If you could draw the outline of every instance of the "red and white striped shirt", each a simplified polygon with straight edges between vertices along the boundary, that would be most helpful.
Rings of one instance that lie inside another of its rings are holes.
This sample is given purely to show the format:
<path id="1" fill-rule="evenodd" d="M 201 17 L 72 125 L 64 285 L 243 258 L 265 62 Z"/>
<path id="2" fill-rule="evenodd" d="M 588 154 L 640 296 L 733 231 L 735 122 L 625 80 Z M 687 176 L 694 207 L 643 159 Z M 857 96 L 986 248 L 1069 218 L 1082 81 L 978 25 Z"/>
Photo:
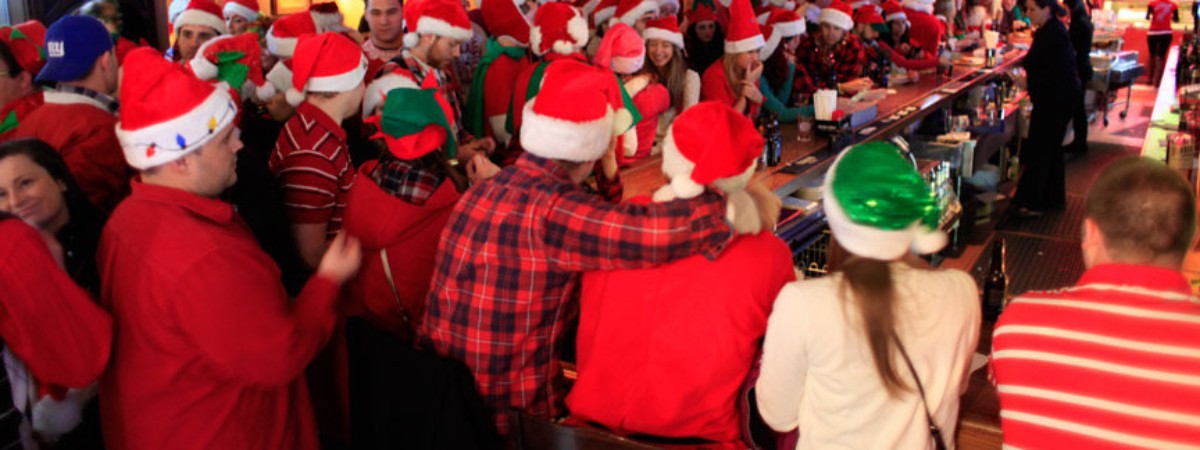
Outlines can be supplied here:
<path id="1" fill-rule="evenodd" d="M 1200 448 L 1200 300 L 1192 296 L 1188 281 L 1177 271 L 1145 266 L 1106 264 L 1088 269 L 1076 286 L 1056 291 L 1029 293 L 1015 299 L 1000 317 L 994 332 L 991 360 L 993 381 L 999 391 L 1005 446 L 1021 448 Z"/>
<path id="2" fill-rule="evenodd" d="M 298 106 L 295 113 L 286 123 L 277 140 L 269 161 L 269 168 L 275 175 L 282 189 L 286 208 L 293 224 L 327 224 L 326 235 L 329 240 L 340 230 L 348 192 L 353 185 L 355 173 L 351 165 L 346 143 L 346 134 L 339 124 L 322 111 L 309 103 L 305 102 Z"/>

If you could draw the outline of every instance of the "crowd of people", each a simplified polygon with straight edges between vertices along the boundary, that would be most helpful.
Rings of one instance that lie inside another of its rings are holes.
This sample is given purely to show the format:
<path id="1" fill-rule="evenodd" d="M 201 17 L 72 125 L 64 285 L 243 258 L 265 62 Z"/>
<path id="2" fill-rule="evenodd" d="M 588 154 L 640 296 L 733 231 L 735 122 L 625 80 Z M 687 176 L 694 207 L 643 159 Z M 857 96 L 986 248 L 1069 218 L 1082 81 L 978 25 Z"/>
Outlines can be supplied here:
<path id="1" fill-rule="evenodd" d="M 967 12 L 937 19 L 931 0 L 841 2 L 595 0 L 582 3 L 485 0 L 473 10 L 454 0 L 366 0 L 367 36 L 346 26 L 334 2 L 282 17 L 268 17 L 254 0 L 175 0 L 168 9 L 173 43 L 165 52 L 120 36 L 118 14 L 93 4 L 46 27 L 36 21 L 0 28 L 0 324 L 6 367 L 0 383 L 0 446 L 31 448 L 318 449 L 367 444 L 500 447 L 522 415 L 662 444 L 718 448 L 753 447 L 748 418 L 756 414 L 794 448 L 918 448 L 953 446 L 959 403 L 982 324 L 976 286 L 965 272 L 932 269 L 915 255 L 937 252 L 947 243 L 934 194 L 900 147 L 872 142 L 843 150 L 829 168 L 822 191 L 825 216 L 844 263 L 825 279 L 797 280 L 788 245 L 773 234 L 782 202 L 753 175 L 765 142 L 753 119 L 768 112 L 793 122 L 818 88 L 853 93 L 884 83 L 886 72 L 935 68 L 950 35 L 966 46 L 992 21 Z M 1113 164 L 1090 195 L 1083 245 L 1089 270 L 1076 288 L 1019 297 L 997 324 L 992 371 L 1001 396 L 1006 441 L 1020 447 L 1133 444 L 1196 445 L 1195 420 L 1200 391 L 1189 342 L 1200 338 L 1200 310 L 1179 270 L 1195 229 L 1195 197 L 1178 176 L 1160 164 L 1131 159 Z M 1042 40 L 1070 44 L 1053 0 L 1030 0 L 1002 14 L 1027 16 L 1037 30 L 1029 59 L 1079 83 L 1072 57 L 1042 49 Z M 1074 102 L 1059 116 L 1044 106 L 1074 95 L 1041 67 L 1029 69 L 1036 124 L 1029 145 L 1059 148 Z M 620 169 L 659 153 L 666 182 L 649 196 L 626 198 Z M 378 424 L 399 409 L 416 411 L 410 423 Z M 401 378 L 419 395 L 387 397 Z M 573 359 L 575 379 L 566 379 L 562 361 Z M 363 408 L 363 391 L 380 410 Z"/>

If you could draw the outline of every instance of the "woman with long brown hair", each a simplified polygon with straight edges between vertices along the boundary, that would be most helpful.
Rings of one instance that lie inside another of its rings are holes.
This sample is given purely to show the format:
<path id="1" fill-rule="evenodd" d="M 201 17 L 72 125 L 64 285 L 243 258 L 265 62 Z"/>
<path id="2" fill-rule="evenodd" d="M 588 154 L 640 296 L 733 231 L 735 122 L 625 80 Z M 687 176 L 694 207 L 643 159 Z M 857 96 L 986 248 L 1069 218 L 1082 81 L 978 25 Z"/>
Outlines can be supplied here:
<path id="1" fill-rule="evenodd" d="M 656 82 L 665 86 L 670 96 L 670 108 L 659 116 L 656 133 L 656 142 L 660 142 L 675 117 L 694 104 L 698 103 L 700 94 L 700 77 L 697 72 L 689 69 L 683 56 L 684 42 L 675 17 L 662 17 L 647 23 L 643 36 L 646 43 L 647 64 L 643 66 L 641 73 L 652 77 Z"/>
<path id="2" fill-rule="evenodd" d="M 768 323 L 756 395 L 763 420 L 775 430 L 786 431 L 799 427 L 798 448 L 876 448 L 925 449 L 954 437 L 960 395 L 966 386 L 969 364 L 977 344 L 981 315 L 976 285 L 970 276 L 962 271 L 920 268 L 904 261 L 910 251 L 921 254 L 935 252 L 945 245 L 946 236 L 937 229 L 941 214 L 928 184 L 894 145 L 870 142 L 843 152 L 828 170 L 824 187 L 824 209 L 834 238 L 851 255 L 841 271 L 820 279 L 791 283 L 780 292 Z"/>

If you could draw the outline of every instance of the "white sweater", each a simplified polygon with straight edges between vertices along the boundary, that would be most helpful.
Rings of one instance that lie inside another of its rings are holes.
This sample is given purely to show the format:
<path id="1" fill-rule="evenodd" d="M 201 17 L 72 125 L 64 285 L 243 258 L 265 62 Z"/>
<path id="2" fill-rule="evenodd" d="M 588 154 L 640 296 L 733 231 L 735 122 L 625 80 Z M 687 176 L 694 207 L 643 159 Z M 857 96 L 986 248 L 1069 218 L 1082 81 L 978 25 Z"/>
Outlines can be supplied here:
<path id="1" fill-rule="evenodd" d="M 770 318 L 764 344 L 763 360 L 756 390 L 759 408 L 766 423 L 776 430 L 785 431 L 800 427 L 799 449 L 933 449 L 925 413 L 910 372 L 898 352 L 893 352 L 896 371 L 911 389 L 894 398 L 889 397 L 878 376 L 857 310 L 839 297 L 840 273 L 823 278 L 790 283 L 780 292 Z M 981 317 L 976 285 L 969 275 L 957 270 L 917 270 L 901 263 L 891 263 L 897 298 L 896 311 L 897 331 L 925 387 L 928 404 L 949 448 L 953 448 L 960 396 L 965 391 L 970 360 L 976 348 Z"/>

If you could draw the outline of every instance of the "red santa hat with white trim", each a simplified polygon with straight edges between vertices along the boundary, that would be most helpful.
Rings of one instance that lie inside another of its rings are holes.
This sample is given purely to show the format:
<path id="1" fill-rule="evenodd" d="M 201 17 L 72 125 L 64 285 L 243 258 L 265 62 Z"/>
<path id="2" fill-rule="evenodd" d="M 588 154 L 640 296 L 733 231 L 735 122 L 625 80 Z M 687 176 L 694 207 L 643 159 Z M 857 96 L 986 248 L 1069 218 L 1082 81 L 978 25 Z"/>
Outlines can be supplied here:
<path id="1" fill-rule="evenodd" d="M 273 23 L 266 36 L 267 50 L 272 54 L 281 58 L 292 58 L 299 38 L 301 35 L 317 34 L 317 27 L 310 14 L 301 14 L 293 14 L 280 18 Z"/>
<path id="2" fill-rule="evenodd" d="M 820 12 L 819 23 L 823 23 L 848 31 L 852 29 L 854 24 L 853 19 L 853 11 L 850 6 L 841 0 L 834 0 Z"/>
<path id="3" fill-rule="evenodd" d="M 188 64 L 196 76 L 202 80 L 210 80 L 223 81 L 240 92 L 243 98 L 250 98 L 251 92 L 260 100 L 265 101 L 276 95 L 275 87 L 265 79 L 261 66 L 261 52 L 256 33 L 245 33 L 235 36 L 229 35 L 219 36 L 202 44 L 196 55 Z"/>
<path id="4" fill-rule="evenodd" d="M 362 105 L 363 117 L 368 117 L 376 114 L 375 109 L 383 106 L 386 100 L 387 93 L 395 89 L 403 88 L 416 89 L 421 88 L 412 77 L 411 73 L 394 63 L 389 63 L 380 68 L 381 74 L 368 84 L 365 91 Z M 430 80 L 431 76 L 425 79 Z"/>
<path id="5" fill-rule="evenodd" d="M 601 0 L 600 2 L 593 11 L 591 24 L 593 28 L 597 28 L 601 24 L 608 23 L 608 21 L 614 17 L 618 4 L 618 0 Z"/>
<path id="6" fill-rule="evenodd" d="M 339 8 L 337 3 L 331 1 L 329 2 L 312 4 L 309 9 L 309 13 L 314 23 L 318 33 L 330 31 L 341 33 L 352 31 L 344 23 L 344 17 Z"/>
<path id="7" fill-rule="evenodd" d="M 552 2 L 540 6 L 535 14 L 533 25 L 530 31 L 530 42 L 532 51 L 537 55 L 541 56 L 552 51 L 559 54 L 566 55 L 578 52 L 587 45 L 589 38 L 589 32 L 587 22 L 583 15 L 575 8 L 564 2 Z"/>
<path id="8" fill-rule="evenodd" d="M 363 82 L 367 68 L 367 59 L 359 47 L 352 40 L 340 34 L 328 32 L 322 34 L 301 36 L 292 61 L 293 78 L 292 86 L 286 93 L 287 101 L 294 106 L 304 101 L 307 92 L 344 92 L 353 90 Z"/>
<path id="9" fill-rule="evenodd" d="M 724 46 L 726 54 L 742 53 L 762 49 L 765 45 L 765 40 L 761 33 L 749 0 L 733 0 L 729 8 L 729 29 L 726 34 Z"/>
<path id="10" fill-rule="evenodd" d="M 544 158 L 580 162 L 599 160 L 608 149 L 612 138 L 628 130 L 633 124 L 632 114 L 624 108 L 621 89 L 612 73 L 574 60 L 563 60 L 547 66 L 539 92 L 524 107 L 520 132 L 523 147 L 529 153 Z"/>
<path id="11" fill-rule="evenodd" d="M 763 34 L 767 36 L 766 42 L 764 47 L 760 52 L 760 59 L 765 60 L 773 54 L 783 40 L 796 36 L 804 34 L 806 29 L 806 24 L 802 18 L 793 11 L 777 8 L 773 8 L 766 24 L 762 29 Z"/>
<path id="12" fill-rule="evenodd" d="M 895 0 L 888 0 L 883 3 L 882 8 L 885 21 L 890 22 L 896 20 L 903 20 L 907 25 L 908 21 L 907 15 L 904 11 L 900 3 Z"/>
<path id="13" fill-rule="evenodd" d="M 178 30 L 187 25 L 194 25 L 208 27 L 214 30 L 219 34 L 227 34 L 228 32 L 223 17 L 223 13 L 220 7 L 212 0 L 190 0 L 186 7 L 175 19 L 173 23 L 174 30 Z"/>
<path id="14" fill-rule="evenodd" d="M 417 46 L 420 40 L 419 36 L 427 34 L 463 41 L 469 40 L 473 35 L 471 22 L 461 4 L 456 0 L 412 0 L 404 6 L 404 17 L 408 32 L 403 37 L 405 46 L 410 48 Z"/>
<path id="15" fill-rule="evenodd" d="M 605 33 L 593 58 L 593 64 L 620 74 L 632 74 L 643 68 L 645 57 L 645 43 L 633 28 L 623 23 L 616 23 Z"/>
<path id="16" fill-rule="evenodd" d="M 761 154 L 764 141 L 751 120 L 722 102 L 705 101 L 688 108 L 675 119 L 663 140 L 662 149 L 662 171 L 670 181 L 652 195 L 655 201 L 665 201 L 677 198 L 692 198 L 703 193 L 706 185 L 712 185 L 727 193 L 741 191 L 753 176 L 757 158 Z"/>
<path id="17" fill-rule="evenodd" d="M 249 22 L 256 20 L 261 16 L 257 0 L 227 0 L 223 7 L 223 12 L 225 16 L 234 15 L 241 17 Z"/>
<path id="18" fill-rule="evenodd" d="M 138 170 L 144 170 L 176 160 L 202 147 L 221 131 L 232 125 L 238 114 L 237 102 L 228 94 L 228 88 L 220 83 L 214 85 L 200 80 L 180 66 L 167 61 L 158 51 L 146 46 L 132 51 L 126 57 L 120 95 L 120 119 L 116 127 L 116 134 L 129 165 Z"/>
<path id="19" fill-rule="evenodd" d="M 928 14 L 932 14 L 934 9 L 934 0 L 902 0 L 902 7 L 919 12 L 923 12 Z"/>
<path id="20" fill-rule="evenodd" d="M 643 32 L 643 39 L 647 41 L 654 39 L 662 40 L 671 43 L 677 47 L 677 51 L 685 47 L 683 36 L 679 28 L 677 20 L 674 16 L 665 16 L 653 20 L 647 21 L 645 30 Z"/>
<path id="21" fill-rule="evenodd" d="M 530 25 L 528 20 L 521 12 L 516 1 L 512 0 L 482 0 L 481 10 L 484 23 L 492 36 L 497 38 L 507 37 L 524 46 L 528 46 L 530 41 Z"/>
<path id="22" fill-rule="evenodd" d="M 658 4 L 655 0 L 619 0 L 614 13 L 616 20 L 633 27 L 637 20 L 648 14 L 657 14 L 659 9 Z"/>

